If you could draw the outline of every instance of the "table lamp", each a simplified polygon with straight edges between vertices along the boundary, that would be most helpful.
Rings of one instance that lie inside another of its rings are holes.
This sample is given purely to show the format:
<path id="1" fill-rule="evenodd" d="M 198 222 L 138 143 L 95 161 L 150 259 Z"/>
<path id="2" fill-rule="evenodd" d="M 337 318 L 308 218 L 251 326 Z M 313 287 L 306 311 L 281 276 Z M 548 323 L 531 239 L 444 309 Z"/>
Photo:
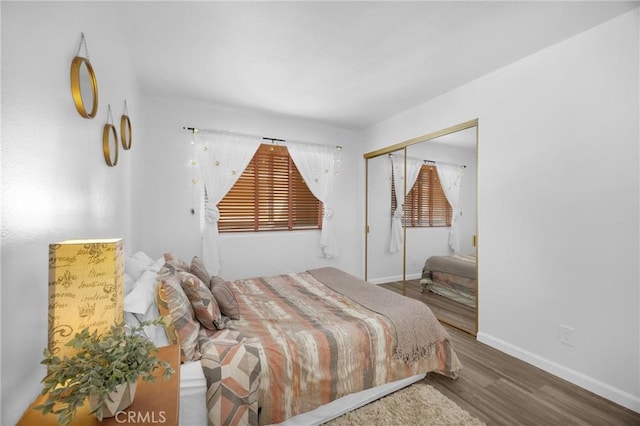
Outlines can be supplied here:
<path id="1" fill-rule="evenodd" d="M 108 330 L 112 324 L 123 322 L 124 264 L 124 239 L 91 239 L 89 240 L 69 240 L 49 245 L 49 282 L 48 347 L 51 353 L 60 357 L 74 355 L 75 349 L 64 345 L 84 328 L 88 327 L 91 331 L 97 330 L 99 334 Z"/>

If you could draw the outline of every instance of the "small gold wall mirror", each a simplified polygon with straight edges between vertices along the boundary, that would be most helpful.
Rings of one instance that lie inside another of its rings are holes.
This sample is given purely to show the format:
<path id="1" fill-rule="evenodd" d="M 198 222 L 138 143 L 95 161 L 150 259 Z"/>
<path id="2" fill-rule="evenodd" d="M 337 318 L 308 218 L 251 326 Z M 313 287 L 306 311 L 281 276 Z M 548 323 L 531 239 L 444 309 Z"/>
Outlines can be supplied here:
<path id="1" fill-rule="evenodd" d="M 112 123 L 112 118 L 110 104 L 108 107 L 108 118 L 107 122 L 104 126 L 103 131 L 103 152 L 105 161 L 110 168 L 116 166 L 118 159 L 118 148 L 119 143 L 117 134 L 115 126 Z"/>
<path id="2" fill-rule="evenodd" d="M 72 97 L 77 110 L 83 118 L 92 118 L 96 116 L 98 107 L 98 89 L 97 82 L 94 71 L 88 57 L 88 51 L 84 34 L 83 32 L 78 51 L 71 64 L 70 75 Z M 85 56 L 80 56 L 80 50 L 84 43 L 85 49 Z M 88 109 L 89 105 L 91 109 Z"/>
<path id="3" fill-rule="evenodd" d="M 128 150 L 131 148 L 132 138 L 131 122 L 128 113 L 126 100 L 124 103 L 124 112 L 121 117 L 120 124 L 120 134 L 121 138 L 122 146 L 124 150 Z"/>

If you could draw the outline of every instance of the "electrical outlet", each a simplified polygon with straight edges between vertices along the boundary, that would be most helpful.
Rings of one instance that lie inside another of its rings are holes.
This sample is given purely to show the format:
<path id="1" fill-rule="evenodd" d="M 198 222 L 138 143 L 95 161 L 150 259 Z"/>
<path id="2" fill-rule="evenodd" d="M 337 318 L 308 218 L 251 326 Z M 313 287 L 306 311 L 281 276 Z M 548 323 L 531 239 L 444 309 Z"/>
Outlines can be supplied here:
<path id="1" fill-rule="evenodd" d="M 574 329 L 571 327 L 564 325 L 560 325 L 559 339 L 561 343 L 562 343 L 569 346 L 574 346 L 573 335 Z"/>

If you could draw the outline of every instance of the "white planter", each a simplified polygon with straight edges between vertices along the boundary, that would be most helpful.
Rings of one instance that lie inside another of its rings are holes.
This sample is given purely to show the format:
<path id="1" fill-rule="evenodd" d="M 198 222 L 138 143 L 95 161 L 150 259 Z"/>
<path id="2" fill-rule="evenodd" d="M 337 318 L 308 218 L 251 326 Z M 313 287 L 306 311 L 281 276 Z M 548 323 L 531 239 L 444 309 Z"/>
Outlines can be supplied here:
<path id="1" fill-rule="evenodd" d="M 124 410 L 130 406 L 133 402 L 136 390 L 137 382 L 132 384 L 127 382 L 117 385 L 115 390 L 105 399 L 104 404 L 99 412 L 95 412 L 98 419 L 104 418 L 113 417 L 119 412 Z M 89 403 L 93 410 L 99 403 L 99 398 L 96 396 L 89 396 Z M 101 410 L 102 416 L 98 415 Z"/>

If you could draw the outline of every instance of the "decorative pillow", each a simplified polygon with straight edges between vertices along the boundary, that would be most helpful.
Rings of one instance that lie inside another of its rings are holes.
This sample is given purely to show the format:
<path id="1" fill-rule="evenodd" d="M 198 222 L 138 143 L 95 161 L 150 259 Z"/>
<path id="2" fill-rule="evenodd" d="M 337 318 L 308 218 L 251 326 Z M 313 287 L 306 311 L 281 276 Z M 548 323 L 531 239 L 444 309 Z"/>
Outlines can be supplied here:
<path id="1" fill-rule="evenodd" d="M 160 324 L 156 325 L 149 325 L 144 327 L 144 331 L 149 340 L 158 348 L 169 345 L 168 334 L 165 329 L 164 324 Z M 153 303 L 143 315 L 136 314 L 135 316 L 140 322 L 147 321 L 151 321 L 160 318 L 159 310 L 155 302 Z M 172 326 L 172 333 L 176 333 Z M 166 316 L 163 322 L 167 322 Z"/>
<path id="2" fill-rule="evenodd" d="M 138 318 L 132 313 L 124 311 L 124 315 L 125 325 L 131 328 L 137 327 L 140 326 L 140 322 Z"/>
<path id="3" fill-rule="evenodd" d="M 132 290 L 124 297 L 124 311 L 136 314 L 145 314 L 145 313 L 153 303 L 156 290 L 157 280 L 157 273 L 151 270 L 146 270 L 135 283 Z"/>
<path id="4" fill-rule="evenodd" d="M 190 302 L 183 290 L 175 268 L 171 264 L 167 263 L 158 271 L 156 300 L 160 314 L 169 318 L 176 333 L 168 332 L 167 334 L 172 343 L 181 345 L 181 362 L 183 363 L 200 359 L 201 355 L 199 350 L 198 335 L 200 324 L 195 318 L 194 312 Z"/>
<path id="5" fill-rule="evenodd" d="M 192 260 L 190 268 L 190 272 L 196 276 L 204 283 L 209 284 L 211 277 L 203 263 L 201 259 L 196 256 Z"/>
<path id="6" fill-rule="evenodd" d="M 135 282 L 134 278 L 132 276 L 125 272 L 124 277 L 124 294 L 125 296 L 129 294 L 133 289 Z"/>
<path id="7" fill-rule="evenodd" d="M 210 289 L 220 308 L 221 314 L 235 320 L 240 320 L 239 305 L 233 293 L 224 280 L 218 277 L 212 277 L 210 281 Z"/>
<path id="8" fill-rule="evenodd" d="M 165 263 L 164 256 L 163 256 L 154 261 L 150 266 L 148 266 L 146 270 L 151 270 L 157 273 L 160 269 Z"/>
<path id="9" fill-rule="evenodd" d="M 176 270 L 177 271 L 182 271 L 189 272 L 190 268 L 190 266 L 181 259 L 171 253 L 165 253 L 164 256 L 165 263 L 167 263 L 173 266 Z"/>
<path id="10" fill-rule="evenodd" d="M 129 256 L 125 256 L 125 272 L 132 277 L 134 281 L 138 280 L 146 268 L 153 264 L 155 262 L 145 253 L 141 251 Z"/>
<path id="11" fill-rule="evenodd" d="M 193 308 L 196 317 L 201 324 L 206 328 L 212 330 L 222 329 L 223 325 L 221 322 L 221 313 L 216 300 L 207 286 L 195 275 L 187 272 L 178 271 L 178 276 L 180 279 L 182 287 Z"/>

